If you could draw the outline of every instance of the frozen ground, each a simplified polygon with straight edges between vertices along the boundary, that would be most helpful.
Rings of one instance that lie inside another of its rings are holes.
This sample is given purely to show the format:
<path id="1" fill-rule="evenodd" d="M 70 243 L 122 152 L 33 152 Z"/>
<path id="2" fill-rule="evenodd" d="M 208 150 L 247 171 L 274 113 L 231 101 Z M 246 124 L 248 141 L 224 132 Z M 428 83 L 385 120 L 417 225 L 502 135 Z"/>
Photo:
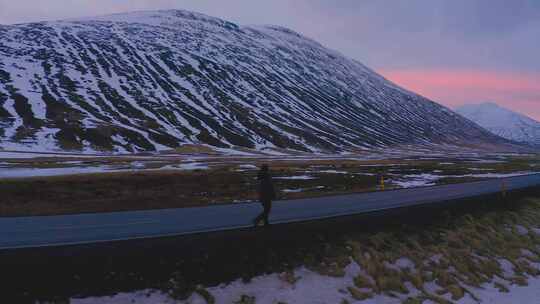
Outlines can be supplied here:
<path id="1" fill-rule="evenodd" d="M 371 176 L 375 179 L 382 174 L 385 178 L 387 188 L 407 188 L 429 186 L 444 183 L 443 179 L 453 179 L 452 183 L 460 180 L 500 178 L 537 173 L 535 160 L 526 165 L 508 169 L 506 166 L 511 164 L 513 156 L 503 155 L 460 155 L 448 156 L 430 155 L 422 156 L 400 155 L 396 152 L 337 155 L 282 155 L 250 156 L 246 153 L 226 156 L 198 154 L 181 154 L 177 153 L 138 155 L 93 155 L 59 154 L 0 151 L 0 178 L 19 178 L 56 176 L 80 174 L 169 170 L 190 171 L 229 167 L 236 172 L 245 172 L 257 170 L 261 163 L 268 163 L 273 166 L 283 164 L 281 168 L 290 169 L 288 174 L 275 173 L 275 179 L 292 183 L 314 180 L 320 180 L 324 177 L 341 175 L 344 179 L 351 178 L 363 176 Z M 314 185 L 295 185 L 286 187 L 283 193 L 296 193 L 303 192 Z M 318 186 L 329 186 L 322 183 Z"/>
<path id="2" fill-rule="evenodd" d="M 539 174 L 540 172 L 528 171 L 522 171 L 524 172 L 505 173 L 507 174 L 497 173 L 471 174 L 461 175 L 436 175 L 427 173 L 399 176 L 398 178 L 394 177 L 390 182 L 402 188 L 410 188 L 419 187 L 434 186 L 438 180 L 445 178 L 505 178 L 526 175 L 535 174 Z"/>
<path id="3" fill-rule="evenodd" d="M 419 174 L 417 175 L 406 175 L 402 177 L 398 180 L 391 180 L 390 182 L 402 188 L 410 188 L 428 186 L 433 186 L 437 184 L 435 182 L 441 178 L 440 176 L 431 174 Z"/>
<path id="4" fill-rule="evenodd" d="M 187 163 L 183 163 L 176 165 L 171 165 L 163 167 L 162 169 L 177 169 L 186 171 L 197 170 L 205 170 L 209 169 L 209 165 L 205 163 L 193 162 L 189 162 Z"/>
<path id="5" fill-rule="evenodd" d="M 0 178 L 16 178 L 39 177 L 61 176 L 70 175 L 105 173 L 140 171 L 177 170 L 182 171 L 205 170 L 209 169 L 209 165 L 205 163 L 195 162 L 187 162 L 167 164 L 157 165 L 153 162 L 134 161 L 125 164 L 107 165 L 91 165 L 78 161 L 66 161 L 58 163 L 56 168 L 49 168 L 12 166 L 11 163 L 4 162 L 0 162 Z"/>
<path id="6" fill-rule="evenodd" d="M 312 176 L 306 175 L 300 175 L 298 176 L 290 176 L 278 177 L 274 177 L 274 179 L 280 180 L 308 180 L 315 179 L 317 178 Z"/>
<path id="7" fill-rule="evenodd" d="M 74 167 L 52 168 L 2 168 L 0 165 L 0 178 L 16 178 L 35 177 L 58 176 L 66 175 L 83 174 L 99 173 L 108 172 L 116 172 L 129 171 L 127 170 L 116 170 L 108 166 L 84 167 Z"/>
<path id="8" fill-rule="evenodd" d="M 318 187 L 310 188 L 305 188 L 289 189 L 285 189 L 281 190 L 282 192 L 287 193 L 299 193 L 311 190 L 318 190 L 323 189 L 326 187 L 324 186 L 316 186 Z"/>
<path id="9" fill-rule="evenodd" d="M 0 159 L 30 159 L 44 157 L 62 157 L 83 158 L 96 157 L 96 155 L 73 154 L 47 153 L 43 153 L 21 152 L 15 152 L 1 151 L 0 149 Z"/>

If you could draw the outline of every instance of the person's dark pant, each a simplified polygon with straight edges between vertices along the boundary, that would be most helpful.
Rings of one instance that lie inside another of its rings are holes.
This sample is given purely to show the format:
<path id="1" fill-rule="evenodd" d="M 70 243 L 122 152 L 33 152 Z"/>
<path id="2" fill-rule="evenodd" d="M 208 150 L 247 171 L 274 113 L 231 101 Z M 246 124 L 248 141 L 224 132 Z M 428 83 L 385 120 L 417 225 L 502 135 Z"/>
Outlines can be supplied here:
<path id="1" fill-rule="evenodd" d="M 271 210 L 272 205 L 271 201 L 267 201 L 265 202 L 261 202 L 263 206 L 263 212 L 257 216 L 254 220 L 254 224 L 257 225 L 262 221 L 260 220 L 264 220 L 264 226 L 269 225 L 269 217 Z"/>

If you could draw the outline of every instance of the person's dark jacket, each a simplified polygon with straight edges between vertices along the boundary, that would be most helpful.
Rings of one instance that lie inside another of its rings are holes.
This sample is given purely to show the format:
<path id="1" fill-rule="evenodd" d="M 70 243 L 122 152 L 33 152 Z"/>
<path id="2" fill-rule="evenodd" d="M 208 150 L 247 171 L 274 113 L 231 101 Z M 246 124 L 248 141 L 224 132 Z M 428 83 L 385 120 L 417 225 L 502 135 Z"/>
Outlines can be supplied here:
<path id="1" fill-rule="evenodd" d="M 267 172 L 261 171 L 258 175 L 259 186 L 258 190 L 259 194 L 259 200 L 262 202 L 269 202 L 275 199 L 276 197 L 275 191 L 274 188 L 270 174 Z"/>

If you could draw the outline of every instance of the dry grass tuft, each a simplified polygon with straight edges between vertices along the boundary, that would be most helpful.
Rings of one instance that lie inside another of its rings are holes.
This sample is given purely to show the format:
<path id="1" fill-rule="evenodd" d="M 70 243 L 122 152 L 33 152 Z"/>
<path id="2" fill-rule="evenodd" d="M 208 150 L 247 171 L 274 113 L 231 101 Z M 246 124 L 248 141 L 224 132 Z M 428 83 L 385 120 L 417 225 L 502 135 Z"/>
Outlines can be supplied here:
<path id="1" fill-rule="evenodd" d="M 351 295 L 355 300 L 362 301 L 373 297 L 373 293 L 369 292 L 363 292 L 354 287 L 348 287 L 348 291 L 349 291 Z"/>
<path id="2" fill-rule="evenodd" d="M 374 286 L 370 278 L 364 275 L 360 274 L 354 278 L 354 283 L 356 287 L 361 288 L 374 289 Z"/>
<path id="3" fill-rule="evenodd" d="M 240 299 L 239 300 L 234 302 L 234 304 L 256 304 L 256 298 L 252 296 L 245 295 L 241 295 Z"/>

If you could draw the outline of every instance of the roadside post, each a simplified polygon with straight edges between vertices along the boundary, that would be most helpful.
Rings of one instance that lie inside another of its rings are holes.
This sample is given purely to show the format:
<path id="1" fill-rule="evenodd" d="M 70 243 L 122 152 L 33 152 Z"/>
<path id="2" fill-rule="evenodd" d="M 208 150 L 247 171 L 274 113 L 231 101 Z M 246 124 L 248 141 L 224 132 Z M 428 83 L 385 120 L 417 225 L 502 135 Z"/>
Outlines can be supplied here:
<path id="1" fill-rule="evenodd" d="M 385 191 L 385 184 L 384 175 L 381 174 L 380 177 L 380 187 L 381 191 Z"/>
<path id="2" fill-rule="evenodd" d="M 506 197 L 507 190 L 506 183 L 504 180 L 501 183 L 501 192 L 503 197 Z"/>

